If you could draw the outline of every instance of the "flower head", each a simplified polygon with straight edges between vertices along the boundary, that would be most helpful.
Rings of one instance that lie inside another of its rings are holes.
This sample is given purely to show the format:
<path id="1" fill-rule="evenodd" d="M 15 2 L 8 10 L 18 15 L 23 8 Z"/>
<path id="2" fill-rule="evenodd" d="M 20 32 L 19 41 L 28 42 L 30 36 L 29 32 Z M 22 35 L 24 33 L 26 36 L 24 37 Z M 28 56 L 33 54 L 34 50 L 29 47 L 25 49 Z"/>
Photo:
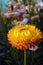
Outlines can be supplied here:
<path id="1" fill-rule="evenodd" d="M 26 25 L 28 24 L 20 25 L 20 24 L 15 26 L 11 29 L 10 29 L 7 35 L 9 43 L 13 46 L 11 47 L 13 47 L 17 49 L 24 50 L 24 49 L 28 49 L 33 46 L 33 47 L 38 44 L 39 40 L 42 38 L 42 34 L 40 30 L 33 25 Z"/>

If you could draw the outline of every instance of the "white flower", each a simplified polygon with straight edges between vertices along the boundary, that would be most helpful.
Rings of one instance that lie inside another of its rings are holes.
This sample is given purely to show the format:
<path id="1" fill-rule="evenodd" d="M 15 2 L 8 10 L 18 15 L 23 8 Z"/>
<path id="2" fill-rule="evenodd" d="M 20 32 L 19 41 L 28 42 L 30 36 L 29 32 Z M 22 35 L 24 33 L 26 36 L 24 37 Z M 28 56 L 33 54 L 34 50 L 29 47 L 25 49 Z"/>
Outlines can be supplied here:
<path id="1" fill-rule="evenodd" d="M 29 50 L 36 51 L 38 48 L 38 46 L 33 47 L 29 48 Z"/>

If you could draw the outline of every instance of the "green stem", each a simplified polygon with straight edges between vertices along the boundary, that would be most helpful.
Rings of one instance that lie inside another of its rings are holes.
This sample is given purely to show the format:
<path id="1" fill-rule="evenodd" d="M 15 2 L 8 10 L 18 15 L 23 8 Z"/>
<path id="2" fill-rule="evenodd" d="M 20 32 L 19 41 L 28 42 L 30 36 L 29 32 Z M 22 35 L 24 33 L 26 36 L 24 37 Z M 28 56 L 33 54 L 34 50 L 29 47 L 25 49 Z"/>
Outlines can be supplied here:
<path id="1" fill-rule="evenodd" d="M 26 50 L 24 50 L 24 65 L 26 65 Z"/>

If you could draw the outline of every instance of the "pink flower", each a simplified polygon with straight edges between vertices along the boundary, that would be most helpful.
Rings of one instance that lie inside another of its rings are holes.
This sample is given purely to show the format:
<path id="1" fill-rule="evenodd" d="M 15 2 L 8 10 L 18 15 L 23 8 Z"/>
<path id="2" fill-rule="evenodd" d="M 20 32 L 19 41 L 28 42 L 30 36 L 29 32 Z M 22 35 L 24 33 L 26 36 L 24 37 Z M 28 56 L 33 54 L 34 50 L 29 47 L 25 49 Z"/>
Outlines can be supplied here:
<path id="1" fill-rule="evenodd" d="M 39 8 L 40 7 L 38 3 L 36 3 L 35 6 L 37 8 Z"/>
<path id="2" fill-rule="evenodd" d="M 4 13 L 4 15 L 6 18 L 10 18 L 10 13 Z"/>
<path id="3" fill-rule="evenodd" d="M 29 14 L 25 14 L 22 16 L 28 18 L 30 15 Z"/>

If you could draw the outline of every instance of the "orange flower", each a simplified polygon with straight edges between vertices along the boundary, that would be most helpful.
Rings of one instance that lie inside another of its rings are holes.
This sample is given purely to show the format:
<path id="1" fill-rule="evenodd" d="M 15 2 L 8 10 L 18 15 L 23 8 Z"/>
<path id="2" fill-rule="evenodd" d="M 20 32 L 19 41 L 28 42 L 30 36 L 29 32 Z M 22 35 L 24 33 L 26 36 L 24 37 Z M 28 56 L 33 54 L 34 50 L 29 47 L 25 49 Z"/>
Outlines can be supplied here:
<path id="1" fill-rule="evenodd" d="M 20 24 L 15 26 L 11 29 L 10 29 L 7 35 L 8 40 L 9 42 L 12 46 L 13 47 L 17 49 L 23 50 L 28 49 L 32 46 L 33 46 L 37 45 L 39 41 L 42 37 L 42 34 L 40 30 L 33 25 L 26 25 L 28 24 L 20 25 Z"/>

